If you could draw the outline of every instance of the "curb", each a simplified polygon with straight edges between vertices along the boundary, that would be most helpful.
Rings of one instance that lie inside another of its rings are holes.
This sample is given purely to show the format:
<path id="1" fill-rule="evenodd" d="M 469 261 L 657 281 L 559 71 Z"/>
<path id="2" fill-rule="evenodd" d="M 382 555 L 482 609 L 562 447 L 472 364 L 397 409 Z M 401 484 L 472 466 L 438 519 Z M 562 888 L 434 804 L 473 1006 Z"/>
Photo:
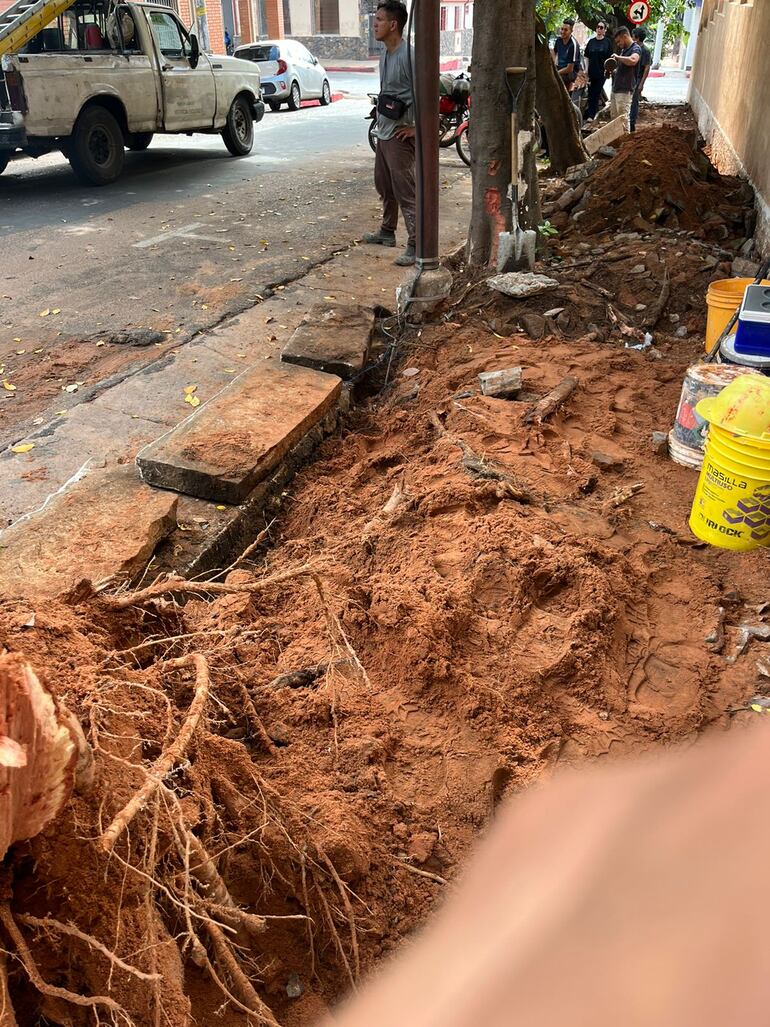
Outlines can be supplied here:
<path id="1" fill-rule="evenodd" d="M 309 99 L 307 100 L 302 100 L 300 106 L 302 108 L 317 106 L 321 106 L 319 99 Z M 331 98 L 333 104 L 343 99 L 345 94 L 342 92 L 333 92 Z"/>

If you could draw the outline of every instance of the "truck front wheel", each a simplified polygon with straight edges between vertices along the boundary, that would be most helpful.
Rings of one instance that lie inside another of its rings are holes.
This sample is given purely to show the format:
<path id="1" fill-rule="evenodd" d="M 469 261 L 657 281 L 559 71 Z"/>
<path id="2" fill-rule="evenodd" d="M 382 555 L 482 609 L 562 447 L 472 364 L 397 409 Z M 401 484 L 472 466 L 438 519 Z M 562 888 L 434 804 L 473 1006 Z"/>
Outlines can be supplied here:
<path id="1" fill-rule="evenodd" d="M 243 96 L 238 96 L 234 100 L 228 113 L 226 125 L 221 132 L 222 138 L 229 152 L 234 156 L 244 156 L 251 152 L 253 144 L 253 138 L 254 130 L 252 113 L 248 99 Z"/>
<path id="2" fill-rule="evenodd" d="M 101 186 L 115 181 L 121 173 L 124 165 L 124 141 L 123 134 L 117 121 L 109 111 L 100 106 L 93 106 L 85 109 L 80 115 L 76 123 L 71 140 L 67 148 L 67 156 L 76 175 L 86 183 Z"/>

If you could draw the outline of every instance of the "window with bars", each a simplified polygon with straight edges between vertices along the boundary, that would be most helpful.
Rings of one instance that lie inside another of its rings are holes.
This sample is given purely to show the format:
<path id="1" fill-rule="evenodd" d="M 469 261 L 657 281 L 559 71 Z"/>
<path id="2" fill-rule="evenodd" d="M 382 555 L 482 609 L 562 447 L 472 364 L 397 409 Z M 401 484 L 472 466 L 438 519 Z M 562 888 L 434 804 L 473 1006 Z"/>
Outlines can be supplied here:
<path id="1" fill-rule="evenodd" d="M 315 26 L 315 32 L 319 34 L 330 35 L 339 35 L 339 0 L 314 0 Z"/>

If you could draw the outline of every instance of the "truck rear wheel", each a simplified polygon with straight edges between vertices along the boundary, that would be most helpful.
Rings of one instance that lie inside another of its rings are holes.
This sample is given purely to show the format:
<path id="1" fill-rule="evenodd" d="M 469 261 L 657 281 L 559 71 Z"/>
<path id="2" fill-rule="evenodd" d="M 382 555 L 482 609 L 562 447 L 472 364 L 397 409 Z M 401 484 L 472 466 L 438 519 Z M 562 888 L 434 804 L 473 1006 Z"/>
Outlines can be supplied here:
<path id="1" fill-rule="evenodd" d="M 86 183 L 101 186 L 115 181 L 121 173 L 124 165 L 124 141 L 123 134 L 118 123 L 111 113 L 102 106 L 95 105 L 87 108 L 81 113 L 76 123 L 71 140 L 67 148 L 67 156 L 76 175 Z"/>
<path id="2" fill-rule="evenodd" d="M 136 152 L 140 152 L 146 150 L 149 146 L 153 138 L 153 132 L 142 132 L 140 133 L 129 133 L 126 139 L 126 145 L 129 150 Z"/>
<path id="3" fill-rule="evenodd" d="M 243 96 L 238 96 L 234 100 L 228 113 L 226 125 L 221 132 L 222 138 L 229 152 L 234 156 L 245 156 L 252 150 L 254 129 L 253 116 L 248 99 Z"/>

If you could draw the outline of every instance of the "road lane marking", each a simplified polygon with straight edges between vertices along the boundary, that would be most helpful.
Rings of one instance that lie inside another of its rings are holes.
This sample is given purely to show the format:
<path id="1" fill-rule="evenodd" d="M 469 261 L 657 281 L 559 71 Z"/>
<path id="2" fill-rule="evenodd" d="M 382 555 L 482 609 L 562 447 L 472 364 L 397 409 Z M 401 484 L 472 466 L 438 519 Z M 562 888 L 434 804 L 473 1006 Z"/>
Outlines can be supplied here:
<path id="1" fill-rule="evenodd" d="M 133 244 L 133 248 L 145 248 L 165 242 L 169 240 L 179 238 L 221 243 L 229 243 L 230 239 L 226 234 L 221 237 L 215 237 L 202 234 L 197 234 L 195 231 L 201 227 L 200 223 L 196 222 L 158 235 Z"/>

